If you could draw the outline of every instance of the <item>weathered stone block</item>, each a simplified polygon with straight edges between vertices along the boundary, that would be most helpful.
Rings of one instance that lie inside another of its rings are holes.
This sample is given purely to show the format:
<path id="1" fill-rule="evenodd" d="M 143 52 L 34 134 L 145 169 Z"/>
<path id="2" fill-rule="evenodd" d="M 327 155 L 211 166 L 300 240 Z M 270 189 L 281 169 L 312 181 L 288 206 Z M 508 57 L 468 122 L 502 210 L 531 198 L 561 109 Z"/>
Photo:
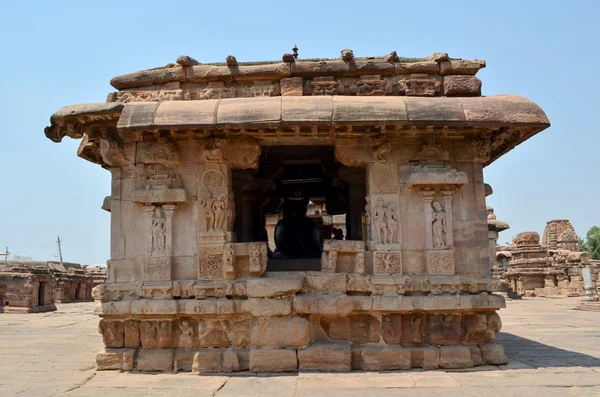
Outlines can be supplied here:
<path id="1" fill-rule="evenodd" d="M 461 315 L 441 314 L 436 314 L 427 316 L 427 322 L 425 335 L 426 337 L 426 342 L 433 345 L 450 345 L 460 343 L 461 339 Z"/>
<path id="2" fill-rule="evenodd" d="M 222 372 L 236 372 L 240 371 L 240 361 L 235 349 L 223 349 Z"/>
<path id="3" fill-rule="evenodd" d="M 317 371 L 351 371 L 351 344 L 348 342 L 334 342 L 332 343 L 316 343 L 304 349 L 298 349 L 298 361 L 300 370 Z"/>
<path id="4" fill-rule="evenodd" d="M 439 367 L 439 358 L 440 352 L 438 347 L 428 346 L 423 346 L 421 347 L 415 347 L 411 349 L 411 364 L 413 368 L 417 367 L 425 369 L 435 369 Z"/>
<path id="5" fill-rule="evenodd" d="M 139 320 L 132 320 L 130 319 L 123 322 L 124 334 L 124 345 L 126 348 L 130 348 L 134 349 L 139 347 L 140 345 Z"/>
<path id="6" fill-rule="evenodd" d="M 479 347 L 481 350 L 483 361 L 486 364 L 499 365 L 506 364 L 508 361 L 503 346 L 493 343 L 488 344 L 480 344 Z"/>
<path id="7" fill-rule="evenodd" d="M 296 317 L 264 317 L 255 319 L 251 332 L 251 345 L 259 347 L 283 347 L 296 346 L 300 347 L 307 346 L 310 342 L 310 333 L 309 322 L 305 318 L 294 316 Z"/>
<path id="8" fill-rule="evenodd" d="M 195 373 L 210 373 L 221 372 L 222 366 L 221 368 L 222 350 L 220 349 L 201 349 L 196 351 L 193 357 L 192 372 Z"/>
<path id="9" fill-rule="evenodd" d="M 101 319 L 99 323 L 99 331 L 102 335 L 105 346 L 111 348 L 122 348 L 124 345 L 124 340 L 123 321 L 113 321 L 109 320 Z"/>
<path id="10" fill-rule="evenodd" d="M 383 338 L 386 343 L 391 345 L 396 344 L 400 344 L 402 341 L 402 315 L 398 314 L 383 314 L 382 317 L 382 329 L 381 333 Z"/>
<path id="11" fill-rule="evenodd" d="M 267 278 L 251 279 L 247 281 L 247 291 L 248 297 L 274 297 L 294 294 L 302 289 L 304 279 L 299 277 L 293 278 L 282 278 L 271 277 Z"/>
<path id="12" fill-rule="evenodd" d="M 292 77 L 290 78 L 283 78 L 280 80 L 281 96 L 303 96 L 303 79 L 300 77 Z"/>
<path id="13" fill-rule="evenodd" d="M 291 314 L 291 301 L 289 298 L 281 299 L 253 298 L 249 298 L 243 306 L 244 311 L 258 317 L 263 316 L 283 316 Z"/>
<path id="14" fill-rule="evenodd" d="M 133 370 L 135 349 L 106 349 L 98 353 L 96 357 L 97 366 L 97 370 L 116 370 L 129 371 Z"/>
<path id="15" fill-rule="evenodd" d="M 264 349 L 251 349 L 249 357 L 249 368 L 250 372 L 289 372 L 296 371 L 298 367 L 297 353 L 295 349 Z"/>
<path id="16" fill-rule="evenodd" d="M 444 346 L 440 347 L 440 354 L 439 367 L 449 369 L 456 368 L 468 368 L 473 367 L 473 364 L 471 356 L 471 351 L 468 346 L 460 345 L 455 345 L 451 346 Z"/>
<path id="17" fill-rule="evenodd" d="M 140 329 L 140 338 L 143 349 L 157 349 L 174 347 L 173 341 L 172 324 L 170 320 L 150 320 L 148 321 L 141 321 L 139 325 Z"/>
<path id="18" fill-rule="evenodd" d="M 137 354 L 135 367 L 138 371 L 155 372 L 172 372 L 173 370 L 175 352 L 174 349 L 166 349 L 152 350 L 140 349 Z"/>
<path id="19" fill-rule="evenodd" d="M 228 336 L 228 332 L 230 328 L 230 324 L 228 320 L 200 319 L 198 322 L 198 346 L 203 347 L 230 347 L 230 341 Z"/>
<path id="20" fill-rule="evenodd" d="M 448 76 L 444 77 L 444 96 L 481 96 L 481 87 L 482 85 L 481 80 L 474 76 L 467 76 L 458 75 L 454 76 Z"/>
<path id="21" fill-rule="evenodd" d="M 373 310 L 378 311 L 409 311 L 414 309 L 412 302 L 413 302 L 413 299 L 408 298 L 401 296 L 374 296 L 373 299 Z"/>
<path id="22" fill-rule="evenodd" d="M 350 341 L 357 344 L 374 343 L 378 343 L 380 338 L 380 323 L 378 319 L 373 316 L 366 314 L 356 314 L 345 316 L 322 316 L 320 322 L 322 328 L 331 339 L 337 340 Z"/>
<path id="23" fill-rule="evenodd" d="M 359 369 L 371 371 L 409 369 L 411 368 L 411 349 L 397 346 L 362 346 L 355 349 L 357 353 L 352 356 L 357 362 L 353 366 Z"/>
<path id="24" fill-rule="evenodd" d="M 352 312 L 354 305 L 350 297 L 346 295 L 315 295 L 300 295 L 294 296 L 293 306 L 296 313 L 309 314 L 347 314 Z"/>
<path id="25" fill-rule="evenodd" d="M 310 293 L 346 293 L 346 274 L 340 273 L 312 273 L 307 275 L 303 291 Z"/>
<path id="26" fill-rule="evenodd" d="M 478 366 L 484 364 L 482 357 L 482 353 L 480 349 L 477 345 L 465 345 L 470 349 L 471 359 L 472 361 L 474 366 Z"/>

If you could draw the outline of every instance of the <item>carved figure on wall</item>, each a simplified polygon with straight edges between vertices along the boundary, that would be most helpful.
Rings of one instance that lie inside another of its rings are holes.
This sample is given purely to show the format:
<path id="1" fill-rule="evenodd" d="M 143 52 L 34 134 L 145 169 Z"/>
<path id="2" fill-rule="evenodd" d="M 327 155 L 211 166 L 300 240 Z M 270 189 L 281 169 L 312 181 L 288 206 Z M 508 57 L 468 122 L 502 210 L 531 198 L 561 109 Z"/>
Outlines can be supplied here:
<path id="1" fill-rule="evenodd" d="M 181 329 L 181 334 L 179 342 L 179 346 L 188 349 L 193 347 L 194 328 L 187 319 L 181 319 L 179 325 L 180 331 Z"/>
<path id="2" fill-rule="evenodd" d="M 249 247 L 249 253 L 248 251 L 250 268 L 253 269 L 260 269 L 260 254 L 258 248 L 255 244 L 254 244 Z"/>
<path id="3" fill-rule="evenodd" d="M 373 216 L 374 220 L 375 234 L 374 239 L 376 243 L 385 243 L 387 240 L 387 226 L 385 220 L 385 214 L 386 210 L 382 197 L 377 197 L 377 203 L 374 209 Z"/>
<path id="4" fill-rule="evenodd" d="M 232 247 L 231 246 L 227 247 L 226 245 L 226 247 L 223 254 L 223 258 L 224 268 L 227 269 L 233 269 L 233 265 L 234 251 Z"/>
<path id="5" fill-rule="evenodd" d="M 226 194 L 222 193 L 217 196 L 216 200 L 212 204 L 212 209 L 214 213 L 214 222 L 213 229 L 219 231 L 225 231 L 226 227 L 227 203 L 227 199 Z"/>
<path id="6" fill-rule="evenodd" d="M 446 247 L 445 237 L 446 233 L 446 215 L 442 208 L 441 204 L 435 200 L 432 205 L 434 212 L 432 222 L 433 246 L 438 249 Z"/>
<path id="7" fill-rule="evenodd" d="M 162 207 L 156 207 L 154 215 L 152 221 L 152 239 L 153 251 L 159 252 L 163 252 L 165 250 L 166 230 L 166 221 L 164 213 Z"/>
<path id="8" fill-rule="evenodd" d="M 203 216 L 204 224 L 204 232 L 212 231 L 214 227 L 214 215 L 212 207 L 214 200 L 210 199 L 200 200 L 200 205 Z"/>
<path id="9" fill-rule="evenodd" d="M 423 327 L 422 323 L 422 319 L 420 316 L 416 315 L 412 315 L 410 319 L 411 333 L 410 331 L 411 338 L 410 338 L 412 343 L 421 343 L 422 341 L 422 332 L 423 334 L 422 327 Z"/>
<path id="10" fill-rule="evenodd" d="M 335 270 L 337 261 L 337 251 L 332 251 L 334 250 L 328 252 L 328 260 L 329 268 Z"/>
<path id="11" fill-rule="evenodd" d="M 392 146 L 390 142 L 377 142 L 373 149 L 374 152 L 374 156 L 376 160 L 382 162 L 387 161 L 387 155 L 390 150 L 391 150 Z"/>
<path id="12" fill-rule="evenodd" d="M 397 238 L 398 222 L 397 222 L 395 206 L 393 203 L 389 203 L 385 212 L 386 223 L 387 231 L 387 238 L 386 243 L 397 243 Z"/>

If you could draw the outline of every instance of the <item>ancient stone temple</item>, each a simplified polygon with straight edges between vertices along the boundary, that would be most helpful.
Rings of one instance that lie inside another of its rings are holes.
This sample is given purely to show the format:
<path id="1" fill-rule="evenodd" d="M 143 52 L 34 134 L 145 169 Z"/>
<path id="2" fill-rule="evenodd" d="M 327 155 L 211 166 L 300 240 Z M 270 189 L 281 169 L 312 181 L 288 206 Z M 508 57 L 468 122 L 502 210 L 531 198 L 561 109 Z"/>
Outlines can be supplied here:
<path id="1" fill-rule="evenodd" d="M 58 143 L 66 136 L 82 140 L 77 155 L 107 169 L 112 174 L 112 190 L 103 207 L 111 211 L 111 250 L 107 283 L 97 288 L 102 302 L 97 312 L 106 349 L 96 356 L 99 369 L 159 371 L 229 372 L 234 371 L 271 372 L 306 370 L 378 370 L 419 368 L 459 368 L 507 362 L 502 348 L 493 341 L 502 324 L 496 311 L 505 305 L 503 297 L 493 294 L 499 284 L 491 278 L 483 167 L 550 125 L 540 107 L 520 96 L 481 96 L 481 82 L 475 75 L 486 62 L 454 59 L 441 52 L 421 59 L 400 58 L 394 52 L 384 57 L 355 58 L 351 50 L 343 50 L 340 59 L 301 60 L 287 53 L 281 61 L 241 63 L 231 55 L 222 64 L 203 64 L 185 55 L 167 66 L 114 77 L 107 103 L 67 106 L 53 115 L 45 136 Z M 328 238 L 321 223 L 307 215 L 309 203 L 324 203 L 328 216 L 345 215 L 344 239 Z M 266 218 L 279 214 L 272 238 L 266 231 Z"/>
<path id="2" fill-rule="evenodd" d="M 55 292 L 55 298 L 56 302 L 65 303 L 80 301 L 89 301 L 93 300 L 92 295 L 92 277 L 82 268 L 80 264 L 64 262 L 48 262 L 47 265 L 53 277 L 53 284 Z"/>
<path id="3" fill-rule="evenodd" d="M 515 293 L 521 296 L 585 296 L 584 282 L 582 271 L 583 267 L 589 267 L 592 277 L 594 291 L 600 268 L 600 261 L 594 261 L 589 253 L 582 251 L 577 234 L 568 220 L 552 220 L 547 223 L 541 242 L 538 232 L 523 232 L 515 236 L 511 245 L 506 247 L 499 247 L 497 254 L 497 268 L 501 270 L 497 277 L 508 289 L 508 294 Z"/>
<path id="4" fill-rule="evenodd" d="M 0 313 L 36 313 L 56 310 L 54 299 L 54 293 L 52 276 L 47 267 L 39 266 L 24 266 L 21 264 L 14 264 L 6 266 L 0 266 Z"/>

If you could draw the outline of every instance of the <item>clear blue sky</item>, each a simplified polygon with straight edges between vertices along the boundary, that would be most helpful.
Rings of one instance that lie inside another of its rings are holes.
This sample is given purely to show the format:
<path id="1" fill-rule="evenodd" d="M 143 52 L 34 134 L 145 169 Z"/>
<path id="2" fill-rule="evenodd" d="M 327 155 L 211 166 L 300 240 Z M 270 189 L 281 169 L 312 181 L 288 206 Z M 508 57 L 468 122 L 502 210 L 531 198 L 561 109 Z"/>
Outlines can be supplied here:
<path id="1" fill-rule="evenodd" d="M 541 232 L 548 219 L 569 218 L 581 236 L 594 224 L 600 224 L 597 206 L 600 195 L 599 171 L 600 139 L 598 123 L 600 80 L 598 73 L 600 62 L 599 30 L 600 10 L 599 1 L 403 1 L 356 2 L 352 1 L 92 1 L 0 1 L 0 114 L 1 118 L 0 165 L 0 252 L 7 244 L 12 252 L 42 260 L 53 259 L 57 234 L 63 239 L 64 259 L 89 264 L 105 263 L 109 256 L 109 214 L 101 210 L 102 199 L 110 193 L 110 173 L 75 156 L 78 142 L 67 138 L 60 144 L 53 143 L 42 135 L 51 114 L 64 105 L 105 101 L 112 76 L 174 62 L 179 55 L 189 55 L 202 62 L 222 61 L 231 53 L 240 61 L 278 59 L 297 43 L 301 57 L 337 57 L 343 48 L 352 48 L 356 56 L 384 55 L 395 49 L 400 56 L 425 56 L 442 50 L 454 57 L 486 59 L 488 67 L 479 72 L 485 96 L 506 93 L 522 95 L 538 103 L 546 112 L 553 126 L 520 146 L 485 169 L 485 176 L 496 192 L 487 201 L 495 208 L 498 218 L 507 221 L 512 228 L 500 235 L 500 243 L 510 240 L 517 232 L 529 230 Z"/>

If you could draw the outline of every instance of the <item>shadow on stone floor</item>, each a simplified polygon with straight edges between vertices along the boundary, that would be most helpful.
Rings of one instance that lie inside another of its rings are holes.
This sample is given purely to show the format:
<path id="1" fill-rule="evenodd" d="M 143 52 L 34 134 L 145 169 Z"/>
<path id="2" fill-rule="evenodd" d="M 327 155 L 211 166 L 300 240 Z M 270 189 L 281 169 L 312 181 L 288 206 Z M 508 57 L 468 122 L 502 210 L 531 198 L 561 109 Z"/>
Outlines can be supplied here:
<path id="1" fill-rule="evenodd" d="M 515 360 L 535 368 L 544 367 L 572 367 L 576 366 L 585 367 L 600 367 L 600 358 L 577 352 L 571 351 L 548 345 L 509 333 L 501 332 L 497 335 L 496 342 L 502 345 L 509 360 Z"/>

